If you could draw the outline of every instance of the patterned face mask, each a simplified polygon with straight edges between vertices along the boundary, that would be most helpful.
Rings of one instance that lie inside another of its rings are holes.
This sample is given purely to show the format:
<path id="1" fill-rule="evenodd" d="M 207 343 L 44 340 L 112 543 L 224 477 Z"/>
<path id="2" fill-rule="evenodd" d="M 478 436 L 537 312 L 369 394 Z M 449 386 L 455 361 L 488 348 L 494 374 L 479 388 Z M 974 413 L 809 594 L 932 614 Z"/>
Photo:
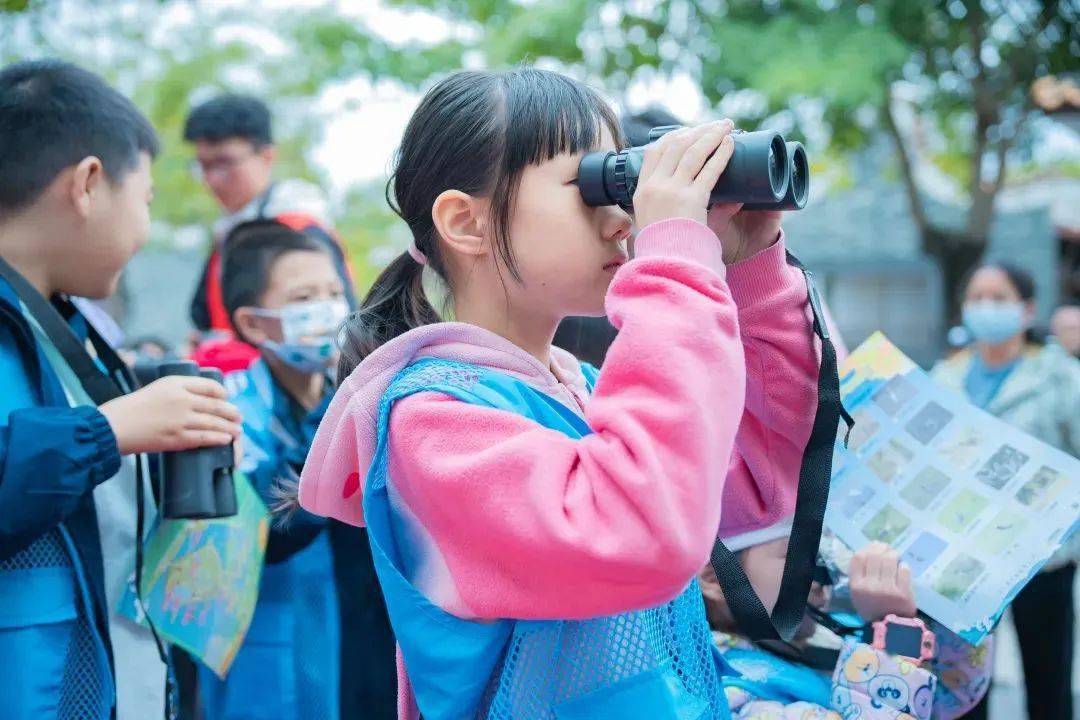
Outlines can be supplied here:
<path id="1" fill-rule="evenodd" d="M 256 315 L 278 319 L 281 323 L 283 340 L 279 342 L 267 340 L 261 346 L 275 355 L 288 365 L 302 373 L 316 373 L 326 369 L 336 356 L 335 334 L 349 312 L 346 300 L 338 299 L 293 303 L 276 310 L 257 309 Z"/>

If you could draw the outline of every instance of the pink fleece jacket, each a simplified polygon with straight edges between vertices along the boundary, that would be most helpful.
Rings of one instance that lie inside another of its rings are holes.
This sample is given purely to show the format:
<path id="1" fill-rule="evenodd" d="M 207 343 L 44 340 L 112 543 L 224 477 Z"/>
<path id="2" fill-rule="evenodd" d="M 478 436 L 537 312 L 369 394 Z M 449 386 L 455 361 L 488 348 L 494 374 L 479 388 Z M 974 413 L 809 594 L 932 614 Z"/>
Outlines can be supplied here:
<path id="1" fill-rule="evenodd" d="M 409 578 L 435 605 L 467 618 L 585 618 L 655 605 L 674 597 L 704 563 L 719 528 L 721 538 L 770 525 L 792 513 L 801 454 L 811 428 L 816 400 L 817 357 L 803 276 L 785 262 L 784 241 L 724 271 L 718 241 L 709 229 L 691 220 L 669 220 L 645 228 L 636 239 L 636 257 L 617 272 L 607 298 L 608 315 L 619 330 L 591 398 L 586 398 L 578 364 L 569 354 L 554 349 L 551 369 L 502 338 L 474 326 L 447 322 L 406 333 L 373 353 L 343 382 L 315 438 L 300 484 L 300 503 L 311 512 L 362 525 L 361 486 L 373 455 L 378 401 L 395 373 L 418 357 L 441 357 L 475 363 L 517 376 L 581 412 L 595 433 L 576 441 L 517 415 L 463 403 L 435 393 L 415 394 L 395 404 L 390 423 L 390 491 L 410 559 Z"/>
<path id="2" fill-rule="evenodd" d="M 516 415 L 462 403 L 435 393 L 420 393 L 399 401 L 391 412 L 389 489 L 408 577 L 433 603 L 465 618 L 582 618 L 653 606 L 677 595 L 705 561 L 716 536 L 728 537 L 776 525 L 792 514 L 801 455 L 813 422 L 819 352 L 811 331 L 809 306 L 802 274 L 786 264 L 784 241 L 725 271 L 718 242 L 711 230 L 691 220 L 669 220 L 646 227 L 636 238 L 634 259 L 617 272 L 607 298 L 607 315 L 619 330 L 591 398 L 586 395 L 579 364 L 571 355 L 553 347 L 551 368 L 492 332 L 461 323 L 440 323 L 408 332 L 376 350 L 342 383 L 316 435 L 301 477 L 300 503 L 311 512 L 362 526 L 362 484 L 374 455 L 379 401 L 397 372 L 418 358 L 435 357 L 471 363 L 515 376 L 580 412 L 595 432 L 577 441 Z M 415 718 L 417 713 L 399 653 L 399 717 Z"/>

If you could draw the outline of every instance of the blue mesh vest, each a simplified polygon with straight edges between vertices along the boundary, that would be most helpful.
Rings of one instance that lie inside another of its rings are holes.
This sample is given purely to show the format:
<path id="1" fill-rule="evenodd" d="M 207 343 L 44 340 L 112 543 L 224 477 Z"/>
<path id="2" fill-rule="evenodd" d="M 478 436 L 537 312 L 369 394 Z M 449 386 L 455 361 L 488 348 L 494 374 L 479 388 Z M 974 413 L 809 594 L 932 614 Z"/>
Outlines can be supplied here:
<path id="1" fill-rule="evenodd" d="M 424 358 L 402 370 L 390 384 L 380 403 L 377 450 L 366 480 L 364 510 L 376 568 L 394 629 L 423 719 L 482 718 L 489 720 L 594 720 L 601 717 L 622 720 L 727 720 L 729 715 L 720 680 L 723 664 L 713 646 L 699 587 L 693 580 L 678 598 L 657 608 L 582 621 L 470 621 L 451 616 L 428 601 L 406 578 L 394 530 L 396 522 L 388 498 L 388 420 L 394 401 L 421 391 L 439 392 L 465 402 L 517 413 L 576 439 L 592 432 L 582 418 L 555 399 L 508 375 L 461 363 Z M 590 393 L 598 372 L 593 367 L 584 368 Z"/>
<path id="2" fill-rule="evenodd" d="M 0 562 L 0 595 L 4 606 L 0 616 L 0 650 L 7 668 L 3 682 L 9 686 L 0 695 L 5 704 L 0 714 L 4 718 L 55 718 L 59 720 L 104 720 L 109 717 L 115 701 L 115 691 L 107 650 L 91 617 L 90 596 L 80 563 L 66 531 L 61 525 L 44 534 L 23 550 Z"/>

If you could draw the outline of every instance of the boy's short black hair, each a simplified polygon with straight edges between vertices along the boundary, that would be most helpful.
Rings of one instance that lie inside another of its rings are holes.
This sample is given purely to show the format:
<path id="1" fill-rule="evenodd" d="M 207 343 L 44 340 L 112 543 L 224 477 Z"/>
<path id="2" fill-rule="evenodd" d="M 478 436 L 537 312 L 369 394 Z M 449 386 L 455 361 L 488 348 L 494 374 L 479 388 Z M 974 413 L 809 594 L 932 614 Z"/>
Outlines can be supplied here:
<path id="1" fill-rule="evenodd" d="M 22 209 L 35 201 L 63 169 L 71 166 L 90 156 L 99 158 L 108 177 L 114 182 L 122 180 L 125 174 L 136 167 L 141 151 L 155 157 L 160 147 L 154 129 L 133 103 L 95 74 L 71 64 L 54 60 L 21 61 L 0 70 L 0 214 Z"/>
<path id="2" fill-rule="evenodd" d="M 327 248 L 317 239 L 302 232 L 294 230 L 277 221 L 264 219 L 242 223 L 232 230 L 225 239 L 221 278 L 223 303 L 231 321 L 236 310 L 242 307 L 257 306 L 267 287 L 271 268 L 281 255 L 295 251 L 318 252 L 329 255 Z"/>
<path id="3" fill-rule="evenodd" d="M 190 142 L 201 140 L 216 142 L 232 138 L 248 139 L 256 148 L 272 144 L 271 116 L 267 105 L 261 100 L 252 96 L 236 94 L 225 94 L 212 99 L 198 106 L 191 111 L 185 123 L 184 136 L 185 141 Z"/>

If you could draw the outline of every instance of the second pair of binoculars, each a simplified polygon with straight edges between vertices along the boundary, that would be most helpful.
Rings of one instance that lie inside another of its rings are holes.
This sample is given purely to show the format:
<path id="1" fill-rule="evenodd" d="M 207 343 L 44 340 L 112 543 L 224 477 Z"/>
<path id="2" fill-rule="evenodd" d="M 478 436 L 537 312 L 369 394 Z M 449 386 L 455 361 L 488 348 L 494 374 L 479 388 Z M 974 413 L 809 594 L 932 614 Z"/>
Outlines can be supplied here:
<path id="1" fill-rule="evenodd" d="M 801 143 L 786 141 L 779 132 L 766 130 L 750 132 L 736 130 L 732 132 L 734 152 L 711 194 L 709 203 L 743 203 L 746 210 L 800 210 L 806 205 L 809 189 L 809 170 L 806 152 Z M 589 206 L 618 205 L 629 211 L 633 209 L 633 201 L 647 145 L 624 149 L 618 152 L 596 152 L 585 155 L 579 165 L 578 186 L 584 201 Z M 651 129 L 649 136 L 650 144 L 682 126 L 664 126 Z"/>
<path id="2" fill-rule="evenodd" d="M 234 470 L 234 445 L 207 447 L 163 453 L 161 457 L 161 513 L 165 519 L 209 519 L 235 516 L 238 510 L 233 474 Z M 192 361 L 173 361 L 159 362 L 149 361 L 135 365 L 134 373 L 142 386 L 166 376 L 202 377 L 220 383 L 224 381 L 222 372 L 215 368 L 201 368 Z"/>

